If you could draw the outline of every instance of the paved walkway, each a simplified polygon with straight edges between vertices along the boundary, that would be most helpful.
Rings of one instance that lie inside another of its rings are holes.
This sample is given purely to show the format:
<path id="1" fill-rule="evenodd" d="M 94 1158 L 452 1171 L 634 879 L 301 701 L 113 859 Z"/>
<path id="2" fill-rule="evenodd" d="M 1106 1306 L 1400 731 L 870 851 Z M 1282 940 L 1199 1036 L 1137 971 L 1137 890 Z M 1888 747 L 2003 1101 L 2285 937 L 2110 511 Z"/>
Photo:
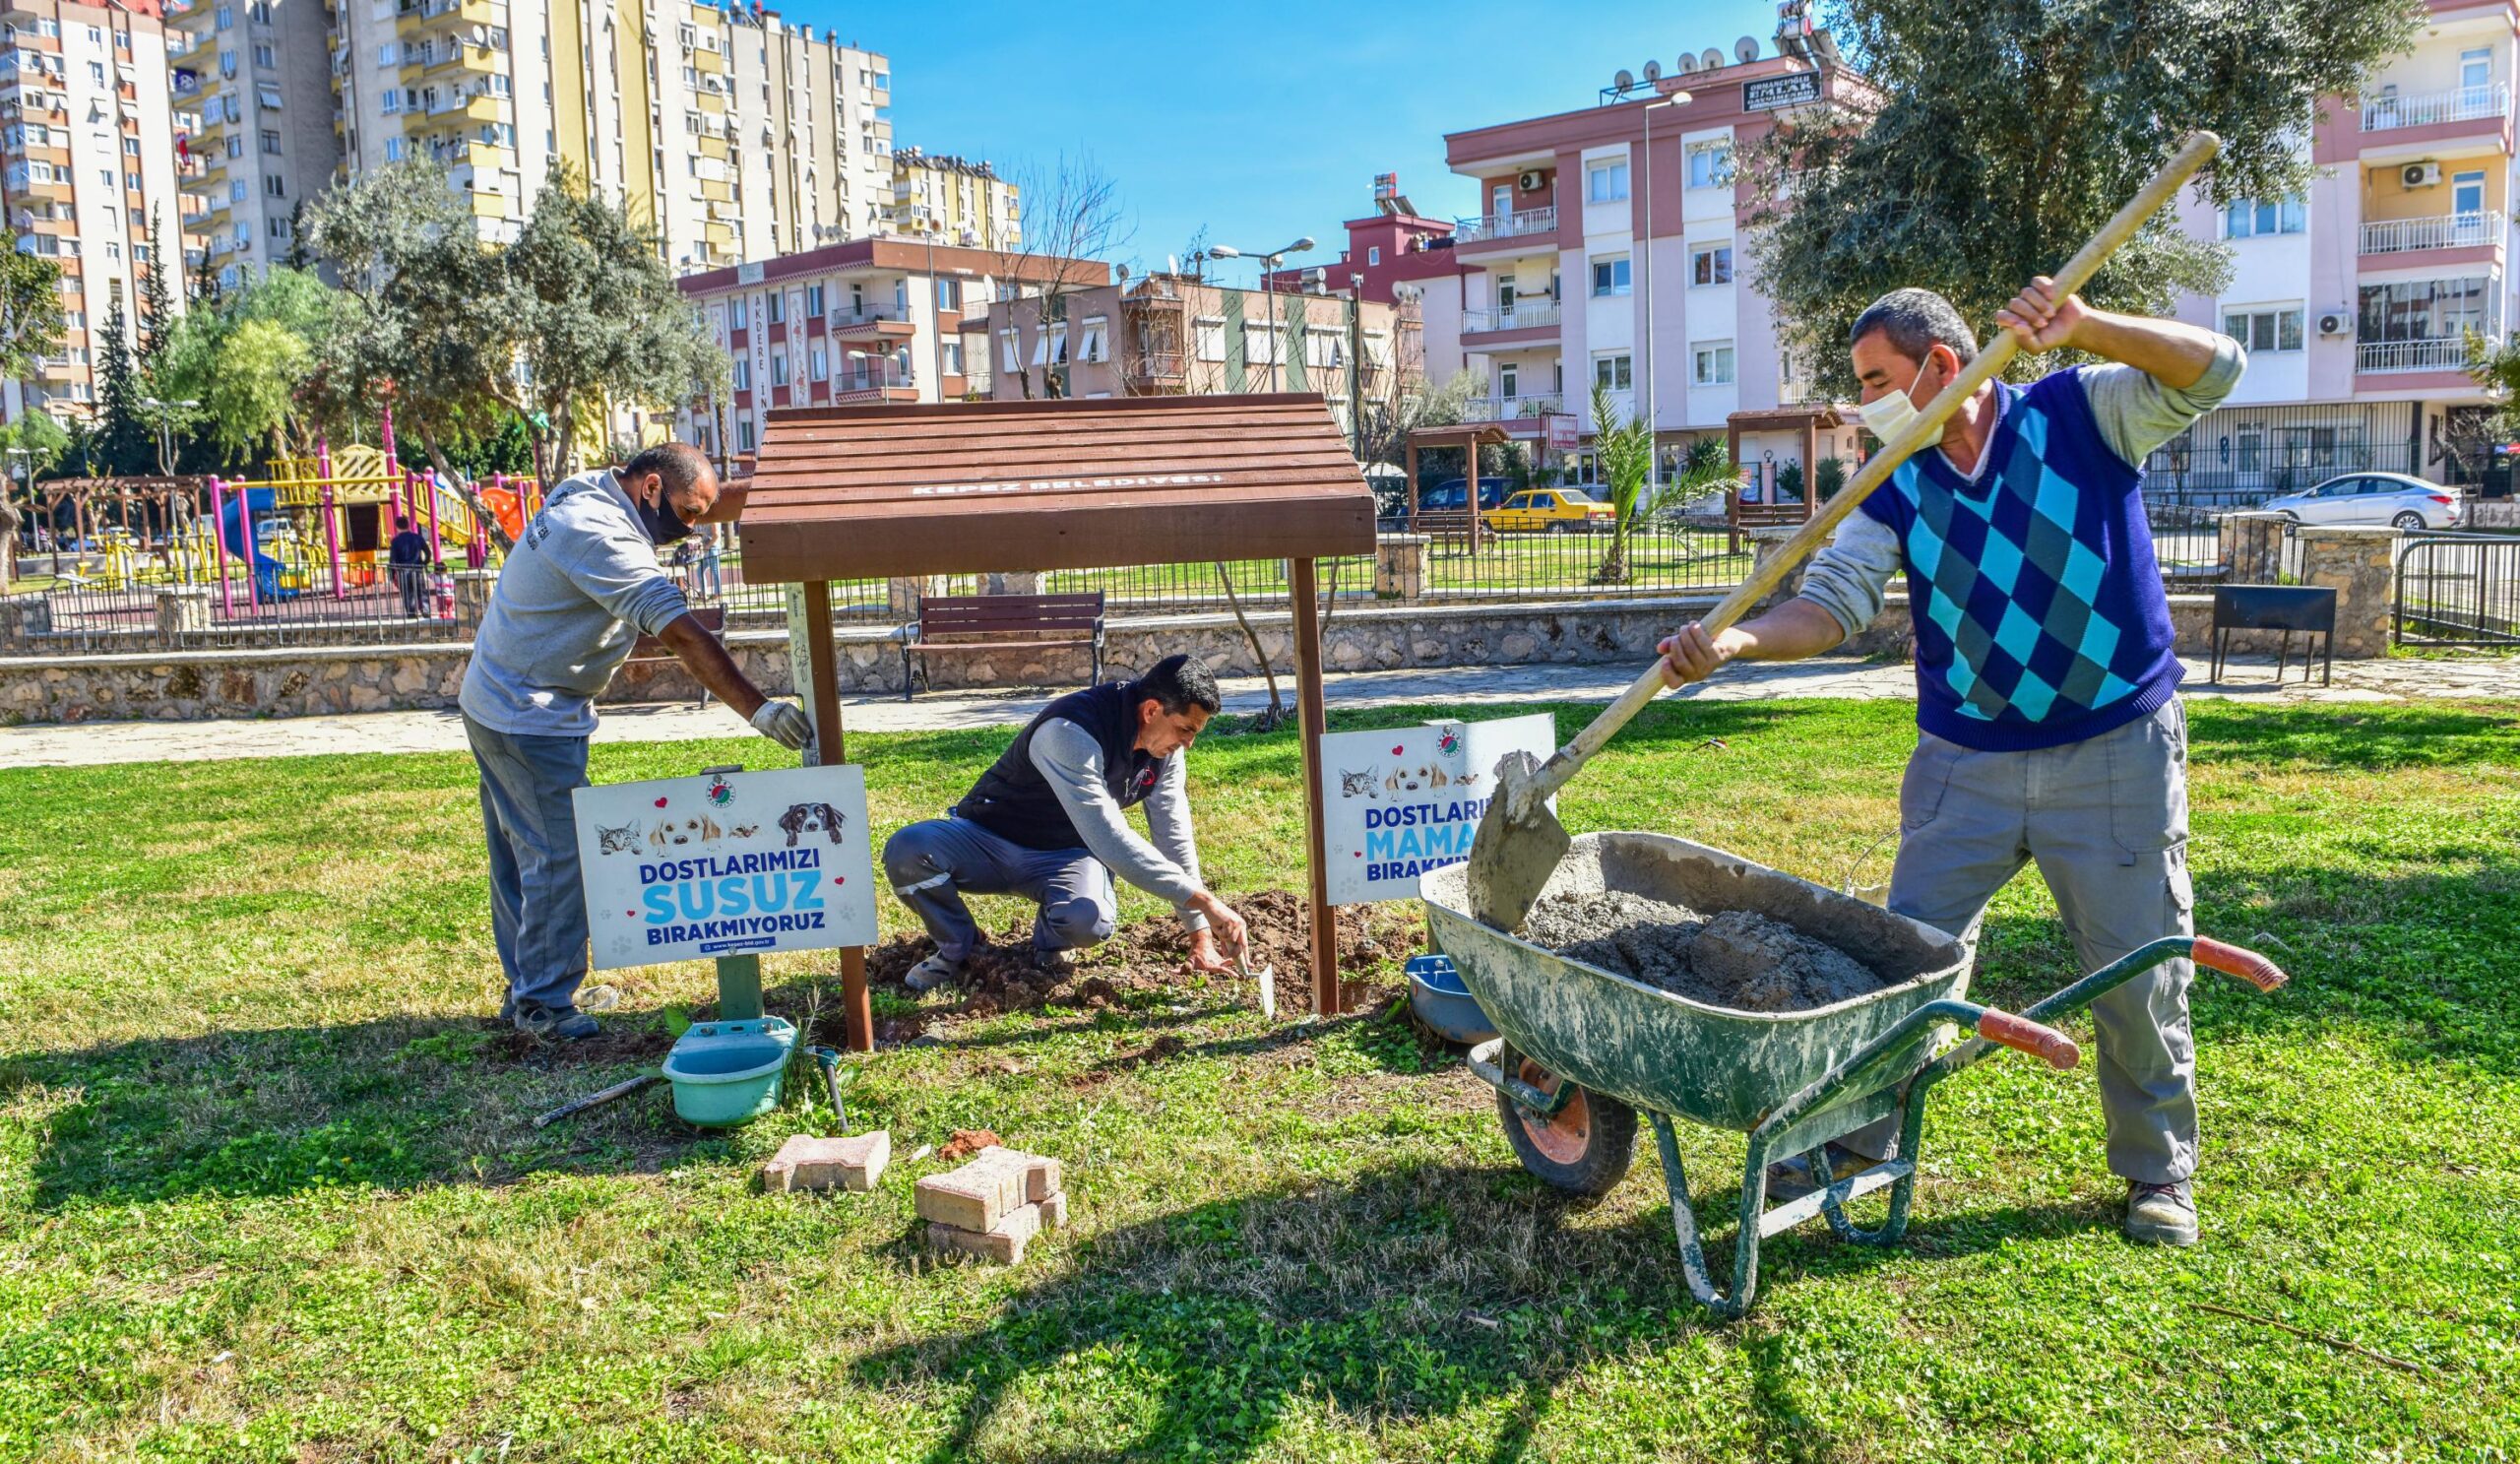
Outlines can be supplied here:
<path id="1" fill-rule="evenodd" d="M 336 753 L 462 751 L 467 745 L 458 714 L 447 710 L 212 722 L 113 722 L 0 728 L 0 766 L 65 766 Z M 2520 699 L 2520 655 L 2472 658 L 2337 663 L 2332 687 L 2301 682 L 2296 662 L 2279 690 L 2271 658 L 2234 659 L 2221 685 L 2208 682 L 2205 663 L 2188 660 L 2187 694 L 2280 703 Z M 1606 703 L 1625 687 L 1635 670 L 1627 667 L 1536 665 L 1488 668 L 1457 668 L 1332 674 L 1326 683 L 1329 703 L 1342 707 L 1422 704 L 1514 706 L 1539 701 Z M 1737 664 L 1687 695 L 1716 701 L 1810 697 L 1911 699 L 1914 675 L 1907 665 L 1825 658 L 1784 665 Z M 913 703 L 896 698 L 856 698 L 844 702 L 844 720 L 850 732 L 958 729 L 1022 723 L 1047 703 L 1046 691 L 926 694 Z M 668 741 L 745 734 L 749 729 L 722 706 L 681 704 L 605 707 L 595 740 L 601 742 Z M 1257 676 L 1224 679 L 1228 712 L 1255 712 L 1267 706 L 1266 684 Z"/>

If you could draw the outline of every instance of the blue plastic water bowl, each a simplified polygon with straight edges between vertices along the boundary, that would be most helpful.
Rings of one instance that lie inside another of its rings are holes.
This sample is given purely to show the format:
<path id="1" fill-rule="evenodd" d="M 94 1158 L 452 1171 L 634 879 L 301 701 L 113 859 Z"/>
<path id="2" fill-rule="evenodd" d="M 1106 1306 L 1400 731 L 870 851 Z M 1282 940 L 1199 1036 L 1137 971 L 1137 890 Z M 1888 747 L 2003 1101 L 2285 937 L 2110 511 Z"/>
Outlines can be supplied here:
<path id="1" fill-rule="evenodd" d="M 1437 954 L 1412 958 L 1405 968 L 1411 984 L 1412 1008 L 1419 1022 L 1451 1042 L 1475 1046 L 1498 1035 L 1479 1003 L 1470 995 L 1449 956 Z"/>
<path id="2" fill-rule="evenodd" d="M 696 1023 L 672 1046 L 661 1069 L 671 1084 L 676 1114 L 686 1121 L 699 1126 L 734 1126 L 748 1121 L 777 1107 L 784 1073 L 798 1033 L 792 1025 L 777 1017 Z"/>

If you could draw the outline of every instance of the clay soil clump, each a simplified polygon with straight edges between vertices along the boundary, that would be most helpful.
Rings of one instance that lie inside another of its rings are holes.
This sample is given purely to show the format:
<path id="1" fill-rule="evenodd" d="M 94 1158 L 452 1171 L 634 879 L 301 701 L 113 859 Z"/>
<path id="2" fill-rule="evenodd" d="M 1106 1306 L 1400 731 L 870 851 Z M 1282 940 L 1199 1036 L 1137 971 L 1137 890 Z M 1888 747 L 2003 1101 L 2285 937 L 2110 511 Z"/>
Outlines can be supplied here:
<path id="1" fill-rule="evenodd" d="M 1546 895 L 1535 905 L 1522 933 L 1526 939 L 1566 956 L 1714 1006 L 1760 1013 L 1799 1011 L 1829 1005 L 1879 989 L 1888 983 L 1851 955 L 1774 920 L 1742 910 L 1710 916 L 1676 905 L 1614 889 Z"/>

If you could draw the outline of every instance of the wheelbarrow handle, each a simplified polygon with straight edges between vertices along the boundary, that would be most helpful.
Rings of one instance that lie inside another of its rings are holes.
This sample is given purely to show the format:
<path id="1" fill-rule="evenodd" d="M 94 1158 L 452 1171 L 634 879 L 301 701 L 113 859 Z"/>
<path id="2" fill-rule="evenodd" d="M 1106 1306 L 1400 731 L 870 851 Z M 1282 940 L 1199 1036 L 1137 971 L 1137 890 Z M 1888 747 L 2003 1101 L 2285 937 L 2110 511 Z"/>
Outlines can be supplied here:
<path id="1" fill-rule="evenodd" d="M 1987 1007 L 1977 1020 L 1975 1030 L 1980 1037 L 2038 1057 L 2059 1071 L 2073 1070 L 2078 1064 L 2080 1055 L 2079 1047 L 2068 1035 L 2025 1017 Z"/>
<path id="2" fill-rule="evenodd" d="M 2208 937 L 2197 936 L 2193 938 L 2191 957 L 2195 964 L 2246 981 L 2262 992 L 2271 992 L 2288 984 L 2289 976 L 2265 956 L 2250 950 Z"/>

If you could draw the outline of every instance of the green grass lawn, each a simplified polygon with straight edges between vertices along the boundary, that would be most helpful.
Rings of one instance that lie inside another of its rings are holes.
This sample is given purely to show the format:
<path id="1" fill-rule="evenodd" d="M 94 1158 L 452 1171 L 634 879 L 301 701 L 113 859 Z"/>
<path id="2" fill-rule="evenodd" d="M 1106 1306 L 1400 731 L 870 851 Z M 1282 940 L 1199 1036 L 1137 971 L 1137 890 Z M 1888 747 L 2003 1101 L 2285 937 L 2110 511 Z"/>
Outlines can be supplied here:
<path id="1" fill-rule="evenodd" d="M 892 1130 L 898 1157 L 975 1124 L 1067 1161 L 1075 1224 L 1013 1270 L 930 1261 L 912 1241 L 911 1162 L 866 1196 L 765 1196 L 751 1173 L 785 1133 L 824 1121 L 796 1087 L 784 1114 L 727 1137 L 679 1128 L 659 1092 L 539 1133 L 530 1114 L 631 1070 L 520 1055 L 479 1020 L 496 1000 L 470 760 L 397 755 L 0 773 L 0 1459 L 1800 1459 L 2510 1458 L 2520 1431 L 2520 725 L 2505 707 L 2258 709 L 2206 700 L 2192 707 L 2200 928 L 2268 950 L 2296 980 L 2270 998 L 2209 975 L 2194 998 L 2204 1121 L 2203 1246 L 2175 1254 L 2121 1243 L 2090 1066 L 2062 1075 L 2007 1053 L 1936 1091 L 1910 1242 L 1876 1251 L 1807 1229 L 1769 1243 L 1759 1308 L 1742 1324 L 1713 1323 L 1686 1301 L 1652 1145 L 1607 1201 L 1566 1204 L 1514 1166 L 1484 1087 L 1384 1015 L 1269 1028 L 1227 987 L 1180 987 L 1112 1011 L 1001 1016 L 867 1061 L 855 1101 Z M 1783 703 L 1658 706 L 1564 796 L 1568 825 L 1677 831 L 1835 884 L 1891 829 L 1911 712 L 1899 704 Z M 1220 887 L 1300 886 L 1296 744 L 1285 734 L 1212 736 L 1192 756 L 1204 845 Z M 853 737 L 882 826 L 940 807 L 1006 732 Z M 2070 955 L 2035 875 L 1998 898 L 1977 993 L 2017 1005 L 2066 980 Z M 766 757 L 761 741 L 597 748 L 599 781 Z M 707 998 L 705 967 L 627 972 L 617 1029 Z M 774 1010 L 830 1009 L 830 961 L 772 959 Z M 1684 1149 L 1717 1215 L 1737 1137 L 1690 1129 Z M 2212 1308 L 2287 1323 L 2405 1366 Z M 1179 1055 L 1130 1062 L 1166 1035 Z"/>

